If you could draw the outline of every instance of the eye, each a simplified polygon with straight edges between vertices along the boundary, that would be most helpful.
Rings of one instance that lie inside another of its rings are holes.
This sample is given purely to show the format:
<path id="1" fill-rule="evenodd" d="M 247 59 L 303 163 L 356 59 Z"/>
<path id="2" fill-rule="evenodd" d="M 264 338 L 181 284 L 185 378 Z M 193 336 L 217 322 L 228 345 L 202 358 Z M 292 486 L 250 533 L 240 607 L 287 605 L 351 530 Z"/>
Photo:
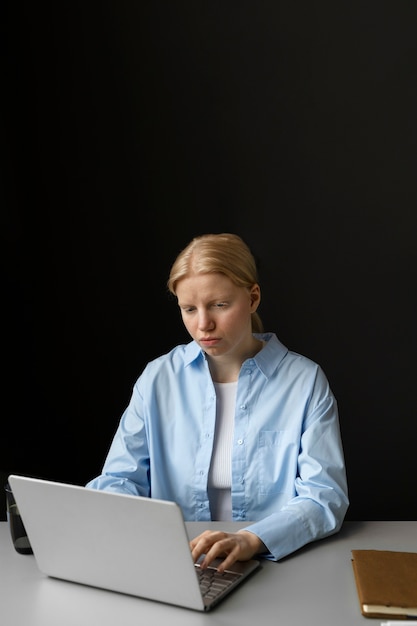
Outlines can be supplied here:
<path id="1" fill-rule="evenodd" d="M 227 304 L 226 302 L 219 302 L 214 305 L 216 309 L 217 308 L 224 308 L 228 305 Z"/>

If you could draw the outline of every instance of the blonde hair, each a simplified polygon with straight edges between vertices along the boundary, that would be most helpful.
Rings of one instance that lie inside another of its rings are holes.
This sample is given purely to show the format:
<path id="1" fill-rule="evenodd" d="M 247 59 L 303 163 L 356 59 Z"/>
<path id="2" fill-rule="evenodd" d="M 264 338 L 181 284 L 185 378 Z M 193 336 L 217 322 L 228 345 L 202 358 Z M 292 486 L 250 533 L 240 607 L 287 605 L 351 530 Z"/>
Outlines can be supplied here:
<path id="1" fill-rule="evenodd" d="M 175 295 L 178 282 L 192 274 L 220 273 L 226 276 L 237 286 L 249 289 L 258 281 L 258 274 L 256 262 L 247 244 L 237 235 L 229 233 L 222 233 L 218 234 L 205 234 L 194 238 L 179 254 L 172 265 L 167 285 L 170 292 Z M 252 332 L 263 332 L 263 325 L 259 315 L 256 311 L 252 316 Z"/>

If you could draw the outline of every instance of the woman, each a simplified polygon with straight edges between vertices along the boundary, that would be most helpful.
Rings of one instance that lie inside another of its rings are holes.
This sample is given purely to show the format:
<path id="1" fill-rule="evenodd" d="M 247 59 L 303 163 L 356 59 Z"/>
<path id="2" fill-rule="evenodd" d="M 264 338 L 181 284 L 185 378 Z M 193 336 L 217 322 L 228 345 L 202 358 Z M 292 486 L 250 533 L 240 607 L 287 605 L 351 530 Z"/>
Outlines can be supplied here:
<path id="1" fill-rule="evenodd" d="M 336 402 L 323 371 L 312 361 L 287 349 L 273 333 L 264 333 L 257 311 L 261 297 L 255 260 L 245 242 L 237 235 L 224 233 L 198 236 L 178 255 L 171 270 L 167 288 L 176 296 L 184 324 L 192 339 L 191 343 L 177 346 L 168 353 L 148 363 L 135 385 L 130 402 L 122 417 L 100 476 L 89 482 L 87 487 L 175 501 L 181 506 L 185 520 L 191 521 L 227 520 L 248 521 L 248 527 L 235 533 L 206 531 L 190 542 L 194 561 L 205 555 L 201 565 L 206 568 L 214 558 L 222 557 L 221 572 L 237 560 L 247 560 L 258 554 L 277 561 L 309 542 L 337 532 L 341 527 L 348 505 L 347 484 Z"/>

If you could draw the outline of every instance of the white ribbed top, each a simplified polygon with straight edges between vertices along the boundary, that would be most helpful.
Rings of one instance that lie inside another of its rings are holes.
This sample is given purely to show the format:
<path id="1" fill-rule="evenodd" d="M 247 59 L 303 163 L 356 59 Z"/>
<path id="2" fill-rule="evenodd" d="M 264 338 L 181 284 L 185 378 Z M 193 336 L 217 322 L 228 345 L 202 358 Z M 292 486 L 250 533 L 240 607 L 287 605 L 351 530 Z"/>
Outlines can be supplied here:
<path id="1" fill-rule="evenodd" d="M 214 383 L 216 394 L 216 426 L 212 458 L 208 481 L 210 504 L 212 515 L 212 520 L 231 520 L 231 456 L 234 426 L 235 404 L 236 400 L 237 382 L 229 383 Z"/>

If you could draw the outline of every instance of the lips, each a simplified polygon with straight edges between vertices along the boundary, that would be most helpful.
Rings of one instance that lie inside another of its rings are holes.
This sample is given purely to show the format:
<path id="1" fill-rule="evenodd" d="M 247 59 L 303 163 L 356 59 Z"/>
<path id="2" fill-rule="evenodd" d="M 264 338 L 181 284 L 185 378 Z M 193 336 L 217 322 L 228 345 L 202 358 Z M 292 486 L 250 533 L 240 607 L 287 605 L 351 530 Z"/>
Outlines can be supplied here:
<path id="1" fill-rule="evenodd" d="M 199 343 L 204 346 L 206 347 L 210 347 L 218 344 L 221 340 L 220 338 L 212 337 L 208 337 L 200 339 Z"/>

